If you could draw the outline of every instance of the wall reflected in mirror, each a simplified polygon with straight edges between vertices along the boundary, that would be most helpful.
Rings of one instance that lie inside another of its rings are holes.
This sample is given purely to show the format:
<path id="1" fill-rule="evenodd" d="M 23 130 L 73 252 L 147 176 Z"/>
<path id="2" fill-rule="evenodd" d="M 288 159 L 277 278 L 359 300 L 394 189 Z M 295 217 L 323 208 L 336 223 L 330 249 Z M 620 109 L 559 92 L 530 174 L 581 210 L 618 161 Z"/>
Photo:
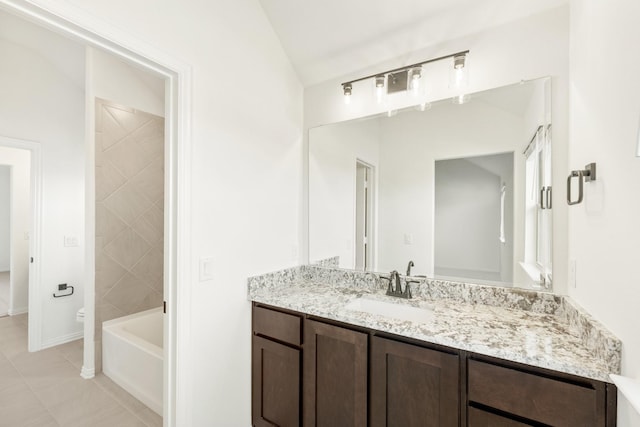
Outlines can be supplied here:
<path id="1" fill-rule="evenodd" d="M 551 256 L 551 174 L 550 77 L 530 81 L 472 94 L 468 103 L 457 105 L 448 100 L 436 102 L 427 111 L 409 107 L 390 117 L 385 114 L 313 128 L 309 135 L 309 257 L 311 263 L 331 261 L 340 268 L 385 272 L 396 270 L 404 274 L 410 261 L 414 261 L 411 275 L 507 286 L 549 289 L 552 281 Z"/>

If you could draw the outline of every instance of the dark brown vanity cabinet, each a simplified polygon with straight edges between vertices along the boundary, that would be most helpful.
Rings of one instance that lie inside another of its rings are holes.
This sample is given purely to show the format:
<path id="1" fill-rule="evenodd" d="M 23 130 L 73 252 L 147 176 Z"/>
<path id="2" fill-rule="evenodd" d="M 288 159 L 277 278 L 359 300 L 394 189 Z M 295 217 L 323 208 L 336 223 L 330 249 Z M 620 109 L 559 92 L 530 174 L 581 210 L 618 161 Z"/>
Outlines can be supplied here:
<path id="1" fill-rule="evenodd" d="M 374 336 L 371 338 L 370 383 L 370 427 L 455 427 L 459 426 L 460 412 L 459 356 L 418 346 Z"/>
<path id="2" fill-rule="evenodd" d="M 611 384 L 448 348 L 432 349 L 430 345 L 365 329 L 310 319 L 303 314 L 284 312 L 255 304 L 253 309 L 252 402 L 253 426 L 308 427 L 427 427 L 522 427 L 526 426 L 583 427 L 616 427 L 616 388 Z"/>
<path id="3" fill-rule="evenodd" d="M 367 398 L 368 394 L 367 371 L 368 334 L 311 320 L 304 320 L 304 333 L 303 402 L 305 427 L 367 427 Z"/>
<path id="4" fill-rule="evenodd" d="M 294 427 L 300 425 L 301 405 L 301 335 L 302 317 L 259 307 L 253 307 L 252 361 L 252 422 L 255 427 L 269 426 Z"/>

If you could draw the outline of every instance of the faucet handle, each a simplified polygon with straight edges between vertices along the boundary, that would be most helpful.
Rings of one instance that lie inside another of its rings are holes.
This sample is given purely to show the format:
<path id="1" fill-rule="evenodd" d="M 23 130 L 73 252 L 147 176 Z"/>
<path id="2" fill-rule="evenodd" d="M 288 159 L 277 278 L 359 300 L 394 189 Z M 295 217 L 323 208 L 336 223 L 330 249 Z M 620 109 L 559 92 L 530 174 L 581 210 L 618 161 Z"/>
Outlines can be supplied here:
<path id="1" fill-rule="evenodd" d="M 392 291 L 393 276 L 389 276 L 389 277 L 381 275 L 379 275 L 380 279 L 383 279 L 388 281 L 388 285 L 387 294 Z"/>
<path id="2" fill-rule="evenodd" d="M 402 297 L 407 299 L 411 299 L 412 297 L 410 283 L 418 283 L 414 281 L 407 281 L 405 285 L 405 289 L 403 293 L 402 292 Z"/>

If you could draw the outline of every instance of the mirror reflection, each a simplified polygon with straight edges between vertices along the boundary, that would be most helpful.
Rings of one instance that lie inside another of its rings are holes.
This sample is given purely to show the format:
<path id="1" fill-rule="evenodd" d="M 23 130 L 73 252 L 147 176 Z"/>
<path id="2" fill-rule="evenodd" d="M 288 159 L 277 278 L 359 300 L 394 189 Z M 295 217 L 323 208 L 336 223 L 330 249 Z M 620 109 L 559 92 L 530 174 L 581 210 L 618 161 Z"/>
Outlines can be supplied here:
<path id="1" fill-rule="evenodd" d="M 550 78 L 543 78 L 473 94 L 468 103 L 457 105 L 447 100 L 436 102 L 428 110 L 408 108 L 394 115 L 380 115 L 318 127 L 309 131 L 309 253 L 311 262 L 331 263 L 341 268 L 383 272 L 396 270 L 416 276 L 531 288 L 550 288 L 552 280 L 551 259 L 551 165 Z"/>

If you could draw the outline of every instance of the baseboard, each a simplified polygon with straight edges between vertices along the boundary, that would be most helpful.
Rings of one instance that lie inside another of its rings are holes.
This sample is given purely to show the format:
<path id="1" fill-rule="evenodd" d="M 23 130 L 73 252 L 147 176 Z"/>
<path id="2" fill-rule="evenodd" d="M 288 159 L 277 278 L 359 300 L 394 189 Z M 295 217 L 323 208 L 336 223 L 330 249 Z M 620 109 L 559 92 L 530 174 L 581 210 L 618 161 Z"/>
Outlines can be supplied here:
<path id="1" fill-rule="evenodd" d="M 67 343 L 79 339 L 83 338 L 83 331 L 79 331 L 74 333 L 51 339 L 42 343 L 41 349 L 44 349 Z"/>
<path id="2" fill-rule="evenodd" d="M 91 379 L 95 377 L 95 368 L 88 369 L 83 365 L 82 369 L 81 370 L 81 377 L 85 379 Z"/>
<path id="3" fill-rule="evenodd" d="M 11 316 L 13 316 L 28 313 L 28 307 L 24 307 L 22 308 L 9 310 L 8 313 Z"/>

